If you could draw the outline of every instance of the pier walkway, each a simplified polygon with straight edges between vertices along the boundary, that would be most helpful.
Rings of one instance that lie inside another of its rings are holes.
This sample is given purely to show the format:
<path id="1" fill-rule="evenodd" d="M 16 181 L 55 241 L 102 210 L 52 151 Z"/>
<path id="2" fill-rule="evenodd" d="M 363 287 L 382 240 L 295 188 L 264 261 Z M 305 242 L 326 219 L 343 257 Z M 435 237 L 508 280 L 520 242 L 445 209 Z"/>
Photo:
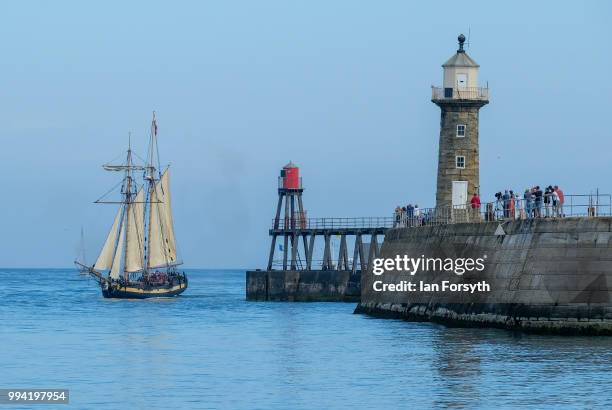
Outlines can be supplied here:
<path id="1" fill-rule="evenodd" d="M 612 194 L 579 194 L 565 195 L 563 204 L 555 206 L 551 202 L 547 203 L 543 201 L 526 201 L 520 198 L 483 203 L 479 206 L 473 206 L 469 204 L 455 206 L 432 208 L 422 208 L 415 212 L 410 213 L 406 212 L 395 213 L 393 227 L 414 227 L 426 225 L 444 225 L 456 223 L 474 223 L 500 221 L 506 221 L 516 219 L 580 217 L 584 218 L 607 217 L 612 216 Z"/>
<path id="2" fill-rule="evenodd" d="M 542 203 L 527 204 L 521 199 L 485 203 L 478 207 L 473 207 L 469 204 L 451 207 L 423 208 L 411 214 L 402 213 L 387 217 L 304 218 L 298 213 L 293 217 L 273 218 L 269 233 L 272 238 L 268 266 L 268 270 L 280 269 L 285 270 L 348 270 L 354 273 L 360 270 L 367 270 L 373 258 L 377 257 L 380 251 L 379 236 L 384 236 L 387 230 L 397 227 L 413 227 L 462 223 L 477 223 L 520 219 L 554 217 L 583 217 L 587 218 L 612 216 L 612 194 L 565 195 L 564 205 L 558 208 Z M 323 258 L 313 259 L 316 237 L 322 237 L 324 241 Z M 339 237 L 340 243 L 337 255 L 333 255 L 331 240 L 334 236 Z M 283 242 L 277 249 L 282 252 L 282 259 L 275 259 L 278 237 L 283 237 Z M 354 237 L 352 255 L 350 259 L 347 238 Z"/>
<path id="3" fill-rule="evenodd" d="M 269 232 L 272 237 L 268 269 L 281 268 L 285 270 L 312 270 L 315 266 L 323 270 L 348 270 L 354 273 L 360 270 L 367 270 L 371 259 L 377 256 L 380 249 L 378 237 L 394 227 L 394 217 L 325 218 L 296 218 L 274 218 Z M 313 260 L 316 237 L 322 237 L 324 242 L 323 259 Z M 333 260 L 331 242 L 332 235 L 340 237 L 340 244 L 335 264 Z M 278 248 L 282 253 L 282 259 L 274 260 L 278 236 L 283 236 L 284 243 Z M 349 258 L 347 237 L 354 237 L 353 257 Z M 368 237 L 370 243 L 364 242 L 364 237 Z M 298 247 L 304 250 L 301 257 Z M 303 246 L 299 246 L 300 238 Z"/>

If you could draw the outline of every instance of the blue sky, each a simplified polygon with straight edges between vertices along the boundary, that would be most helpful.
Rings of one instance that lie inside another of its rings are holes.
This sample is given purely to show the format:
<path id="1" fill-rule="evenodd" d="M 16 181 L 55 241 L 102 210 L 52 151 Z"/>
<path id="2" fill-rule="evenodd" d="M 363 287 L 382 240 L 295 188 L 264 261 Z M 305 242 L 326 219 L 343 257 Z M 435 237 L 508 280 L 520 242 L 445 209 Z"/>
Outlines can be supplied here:
<path id="1" fill-rule="evenodd" d="M 268 229 L 276 202 L 276 178 L 280 168 L 290 160 L 301 166 L 305 185 L 304 202 L 310 216 L 380 216 L 389 214 L 397 204 L 416 202 L 422 207 L 434 204 L 439 110 L 430 100 L 430 86 L 442 84 L 441 64 L 455 52 L 457 34 L 471 32 L 469 54 L 481 65 L 480 80 L 491 87 L 491 103 L 481 110 L 481 182 L 484 201 L 498 190 L 556 183 L 565 188 L 566 193 L 611 192 L 610 167 L 612 98 L 611 5 L 605 2 L 495 2 L 317 1 L 115 2 L 21 1 L 0 4 L 0 166 L 3 197 L 1 204 L 0 267 L 70 267 L 81 225 L 85 227 L 89 254 L 97 253 L 114 215 L 114 207 L 91 204 L 116 182 L 116 175 L 102 171 L 100 165 L 122 153 L 131 130 L 136 151 L 144 157 L 151 112 L 157 110 L 162 163 L 172 163 L 175 222 L 181 255 L 189 267 L 262 267 L 267 257 Z"/>

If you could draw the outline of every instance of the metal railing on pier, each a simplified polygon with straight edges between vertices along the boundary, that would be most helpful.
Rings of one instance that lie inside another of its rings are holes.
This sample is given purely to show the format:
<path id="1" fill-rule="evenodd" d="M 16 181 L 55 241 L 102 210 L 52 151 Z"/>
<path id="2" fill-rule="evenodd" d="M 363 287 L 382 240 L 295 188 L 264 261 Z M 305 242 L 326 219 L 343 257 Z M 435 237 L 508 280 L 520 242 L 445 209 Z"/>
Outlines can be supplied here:
<path id="1" fill-rule="evenodd" d="M 278 219 L 280 220 L 273 219 L 272 224 L 272 228 L 281 230 L 290 229 L 317 229 L 321 230 L 328 229 L 357 229 L 380 228 L 392 228 L 394 225 L 394 217 L 365 217 L 343 218 L 300 218 L 299 216 L 294 218 Z"/>
<path id="2" fill-rule="evenodd" d="M 294 212 L 291 217 L 273 219 L 270 233 L 272 237 L 268 265 L 268 270 L 279 268 L 283 270 L 348 270 L 354 274 L 358 271 L 367 271 L 370 264 L 380 253 L 379 236 L 385 235 L 387 230 L 393 228 L 407 228 L 464 223 L 501 222 L 517 219 L 578 217 L 585 218 L 612 217 L 612 194 L 594 194 L 592 195 L 564 195 L 564 201 L 555 203 L 555 195 L 541 196 L 536 202 L 535 197 L 520 198 L 503 195 L 497 201 L 476 205 L 468 204 L 455 206 L 432 208 L 411 208 L 396 211 L 392 217 L 315 218 L 306 218 L 304 212 Z M 317 237 L 324 240 L 322 259 L 314 257 Z M 278 244 L 278 250 L 283 253 L 281 260 L 275 258 L 278 237 L 284 241 Z M 349 237 L 353 239 L 353 252 L 349 252 Z M 333 246 L 333 238 L 339 238 L 339 245 L 337 249 Z M 299 251 L 300 246 L 304 252 Z"/>
<path id="3" fill-rule="evenodd" d="M 612 194 L 586 194 L 584 195 L 565 195 L 563 203 L 555 203 L 551 197 L 547 203 L 543 197 L 539 200 L 519 198 L 501 198 L 494 202 L 483 203 L 479 206 L 473 206 L 469 204 L 455 206 L 406 210 L 394 213 L 394 227 L 413 227 L 427 225 L 442 225 L 455 223 L 500 221 L 517 219 L 578 217 L 591 218 L 612 216 Z"/>
<path id="4" fill-rule="evenodd" d="M 296 263 L 296 267 L 298 270 L 305 269 L 306 265 L 306 260 L 298 255 L 298 259 Z M 325 260 L 321 258 L 313 258 L 311 261 L 311 265 L 317 267 L 322 266 L 325 262 Z M 274 259 L 272 265 L 273 268 L 281 268 L 285 265 L 283 259 Z M 337 260 L 333 260 L 332 260 L 330 265 L 327 269 L 333 270 L 337 268 Z M 349 263 L 351 264 L 353 263 L 353 259 L 349 257 Z M 337 255 L 333 255 L 333 258 L 335 259 Z"/>
<path id="5" fill-rule="evenodd" d="M 586 194 L 584 195 L 565 195 L 563 203 L 545 202 L 544 196 L 540 201 L 517 198 L 500 199 L 494 202 L 483 203 L 479 206 L 473 206 L 469 204 L 445 207 L 409 209 L 405 211 L 395 212 L 392 217 L 312 218 L 306 218 L 297 213 L 294 218 L 272 219 L 272 229 L 278 231 L 303 230 L 372 229 L 387 229 L 397 227 L 414 227 L 428 225 L 441 225 L 457 223 L 498 221 L 516 219 L 583 217 L 587 218 L 612 216 L 612 194 Z"/>

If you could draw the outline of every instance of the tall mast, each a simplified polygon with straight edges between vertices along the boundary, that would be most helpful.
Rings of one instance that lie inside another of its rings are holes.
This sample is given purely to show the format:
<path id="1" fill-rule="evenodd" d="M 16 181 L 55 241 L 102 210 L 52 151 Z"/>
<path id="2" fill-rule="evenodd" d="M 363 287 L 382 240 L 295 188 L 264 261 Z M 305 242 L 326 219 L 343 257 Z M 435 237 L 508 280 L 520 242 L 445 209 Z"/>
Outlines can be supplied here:
<path id="1" fill-rule="evenodd" d="M 131 134 L 129 134 L 129 139 L 127 155 L 126 179 L 125 202 L 126 206 L 125 207 L 125 229 L 126 235 L 125 239 L 127 242 L 127 233 L 129 229 L 129 220 L 130 204 L 132 201 L 131 195 L 132 185 L 132 164 L 131 141 Z M 126 264 L 124 262 L 124 278 L 127 282 L 129 279 L 129 275 Z M 128 247 L 126 242 L 125 250 L 124 259 L 127 263 L 128 257 Z"/>
<path id="2" fill-rule="evenodd" d="M 146 171 L 145 165 L 134 165 L 131 147 L 131 133 L 129 139 L 126 161 L 120 164 L 107 163 L 102 166 L 106 171 L 117 172 L 123 172 L 124 176 L 121 183 L 121 198 L 120 202 L 104 199 L 114 188 L 95 201 L 95 203 L 121 204 L 119 210 L 106 242 L 96 262 L 96 267 L 105 266 L 103 267 L 111 270 L 110 275 L 113 271 L 118 275 L 120 272 L 121 255 L 123 257 L 124 262 L 123 271 L 123 276 L 128 282 L 129 276 L 127 262 L 135 249 L 130 250 L 127 242 L 130 235 L 128 231 L 130 223 L 129 212 L 133 212 L 135 188 L 137 188 L 137 183 L 133 180 L 134 171 Z M 134 220 L 137 228 L 139 222 Z M 125 231 L 125 235 L 121 234 Z M 119 247 L 124 246 L 124 249 Z"/>
<path id="3" fill-rule="evenodd" d="M 151 250 L 150 243 L 151 232 L 152 214 L 152 199 L 155 188 L 155 158 L 157 151 L 157 133 L 156 114 L 154 110 L 151 127 L 151 134 L 148 153 L 145 176 L 145 179 L 148 180 L 149 185 L 147 201 L 148 209 L 148 226 L 147 228 L 148 234 L 145 242 L 147 245 L 144 268 L 147 272 L 150 265 L 150 254 Z M 157 154 L 157 158 L 159 162 L 159 157 Z"/>

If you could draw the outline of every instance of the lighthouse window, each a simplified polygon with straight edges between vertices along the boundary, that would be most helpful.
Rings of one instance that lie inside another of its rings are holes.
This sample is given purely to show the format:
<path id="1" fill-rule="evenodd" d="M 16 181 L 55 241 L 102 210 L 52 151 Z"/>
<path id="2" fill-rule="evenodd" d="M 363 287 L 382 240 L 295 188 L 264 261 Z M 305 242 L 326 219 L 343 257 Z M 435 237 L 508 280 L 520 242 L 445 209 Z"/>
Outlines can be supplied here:
<path id="1" fill-rule="evenodd" d="M 464 169 L 465 167 L 465 156 L 456 156 L 456 168 Z"/>
<path id="2" fill-rule="evenodd" d="M 466 128 L 464 124 L 458 124 L 457 127 L 457 131 L 456 135 L 458 138 L 462 138 L 465 137 L 465 128 Z"/>

